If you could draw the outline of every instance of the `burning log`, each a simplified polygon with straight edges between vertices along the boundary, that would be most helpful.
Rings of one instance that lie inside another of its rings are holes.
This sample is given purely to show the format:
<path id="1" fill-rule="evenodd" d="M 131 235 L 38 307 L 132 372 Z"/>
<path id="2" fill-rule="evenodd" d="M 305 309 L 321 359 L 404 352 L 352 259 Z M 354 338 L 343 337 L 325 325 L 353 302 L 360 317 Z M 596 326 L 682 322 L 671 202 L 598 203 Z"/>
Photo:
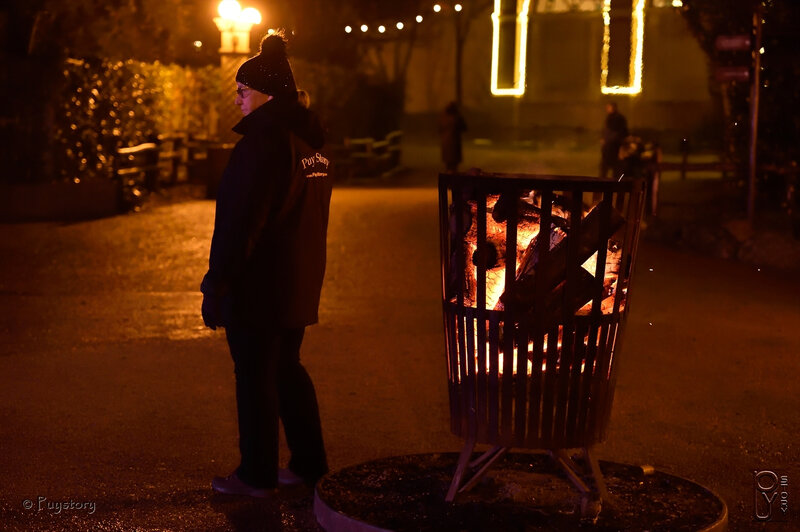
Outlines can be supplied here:
<path id="1" fill-rule="evenodd" d="M 496 222 L 501 223 L 506 221 L 512 211 L 514 203 L 521 203 L 520 198 L 508 193 L 502 193 L 492 209 L 492 217 Z"/>
<path id="2" fill-rule="evenodd" d="M 579 271 L 579 275 L 573 295 L 572 301 L 566 301 L 565 291 L 566 289 L 566 281 L 560 283 L 552 290 L 547 295 L 544 299 L 543 307 L 543 315 L 551 318 L 557 321 L 564 309 L 571 313 L 575 313 L 593 298 L 593 290 L 595 277 L 582 268 Z"/>
<path id="3" fill-rule="evenodd" d="M 524 253 L 520 264 L 517 271 L 516 279 L 520 280 L 525 277 L 533 275 L 535 267 L 538 262 L 538 258 L 539 252 L 537 242 L 542 233 L 541 229 L 538 235 L 533 238 Z M 549 249 L 552 250 L 566 237 L 566 233 L 553 223 L 551 223 L 551 231 L 549 232 L 550 240 Z"/>
<path id="4" fill-rule="evenodd" d="M 538 255 L 537 244 L 538 238 L 533 239 L 525 253 L 528 258 L 527 262 L 523 261 L 519 271 L 514 289 L 511 293 L 504 292 L 500 299 L 506 307 L 510 307 L 521 312 L 526 312 L 532 309 L 536 302 L 536 287 L 538 283 L 546 293 L 551 293 L 560 285 L 566 281 L 567 271 L 568 240 L 561 236 L 554 245 L 553 235 L 556 231 L 551 231 L 551 248 L 542 261 Z M 577 253 L 579 262 L 583 263 L 599 250 L 599 246 L 611 238 L 624 223 L 624 218 L 613 208 L 607 226 L 602 228 L 599 209 L 595 207 L 582 221 L 579 234 L 571 238 L 578 238 Z M 584 281 L 582 278 L 577 285 L 582 290 Z M 583 303 L 591 299 L 590 295 Z"/>
<path id="5" fill-rule="evenodd" d="M 493 241 L 488 241 L 484 244 L 478 245 L 472 256 L 472 263 L 479 269 L 482 263 L 486 271 L 499 266 L 499 260 L 500 256 L 498 252 L 498 247 Z"/>
<path id="6" fill-rule="evenodd" d="M 505 193 L 500 195 L 492 210 L 492 217 L 496 223 L 503 223 L 507 221 L 513 209 L 516 200 L 516 211 L 521 219 L 529 218 L 538 223 L 541 217 L 541 208 L 535 205 L 535 198 L 541 202 L 541 195 L 536 195 L 530 202 L 523 199 L 523 196 L 515 197 L 515 195 Z M 551 223 L 563 230 L 566 230 L 568 223 L 566 219 L 560 216 L 555 212 L 556 216 L 552 216 Z M 552 203 L 557 206 L 557 211 L 566 211 L 566 207 L 563 204 L 563 198 L 556 196 Z M 531 193 L 525 193 L 524 198 L 531 198 Z"/>

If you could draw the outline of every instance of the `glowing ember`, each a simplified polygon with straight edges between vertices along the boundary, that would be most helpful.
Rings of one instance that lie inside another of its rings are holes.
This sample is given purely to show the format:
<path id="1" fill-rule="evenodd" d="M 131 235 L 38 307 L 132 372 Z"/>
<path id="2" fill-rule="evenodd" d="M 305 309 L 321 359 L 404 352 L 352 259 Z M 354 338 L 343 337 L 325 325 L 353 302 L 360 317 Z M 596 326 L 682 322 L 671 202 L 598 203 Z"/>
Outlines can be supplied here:
<path id="1" fill-rule="evenodd" d="M 467 201 L 468 215 L 464 213 L 464 228 L 468 228 L 462 243 L 466 253 L 463 298 L 465 307 L 477 308 L 478 265 L 482 260 L 485 266 L 486 310 L 491 311 L 504 311 L 503 295 L 506 290 L 507 224 L 503 209 L 508 209 L 510 201 L 517 201 L 517 230 L 515 275 L 518 281 L 536 275 L 538 252 L 536 241 L 540 234 L 541 196 L 533 192 L 518 198 L 506 199 L 497 194 L 486 196 L 486 249 L 478 250 L 478 206 L 475 200 Z M 608 315 L 614 312 L 622 251 L 620 245 L 613 237 L 607 241 L 600 308 L 600 314 Z M 550 208 L 549 248 L 551 252 L 570 237 L 570 213 L 554 201 Z M 493 369 L 490 355 L 491 342 L 483 335 L 486 346 L 485 374 L 504 374 L 504 345 L 496 345 L 498 367 Z M 596 251 L 582 264 L 583 276 L 589 280 L 594 279 L 598 271 L 598 252 Z M 575 316 L 588 316 L 592 311 L 593 299 L 589 297 L 582 300 L 575 312 Z M 541 348 L 541 372 L 546 373 L 549 347 L 545 333 Z M 529 377 L 533 374 L 534 343 L 528 341 L 526 372 Z M 556 347 L 554 371 L 559 372 L 561 365 L 562 327 L 559 326 L 559 336 Z M 512 355 L 512 371 L 515 376 L 519 370 L 519 346 L 514 345 Z M 587 218 L 598 205 L 583 208 L 581 213 L 582 225 L 588 225 Z M 478 323 L 476 319 L 472 328 L 475 348 L 479 345 Z M 619 299 L 619 311 L 624 311 L 626 290 L 624 288 Z M 476 355 L 472 367 L 467 370 L 478 373 L 481 369 Z M 461 381 L 461 363 L 457 362 L 456 380 Z M 580 362 L 580 374 L 586 372 L 586 359 Z M 588 332 L 583 339 L 584 348 L 588 348 L 589 338 Z M 596 361 L 590 369 L 592 374 L 596 369 Z M 599 347 L 599 334 L 594 340 Z M 563 284 L 557 282 L 555 290 Z M 570 363 L 569 372 L 573 370 Z"/>
<path id="2" fill-rule="evenodd" d="M 529 341 L 527 347 L 527 354 L 526 373 L 529 378 L 533 375 L 533 367 L 532 354 L 535 348 L 533 341 Z M 559 336 L 556 347 L 556 358 L 554 369 L 557 373 L 561 368 L 561 357 L 563 328 L 559 327 Z M 544 375 L 547 371 L 548 345 L 548 335 L 544 334 L 543 341 L 541 371 Z M 512 375 L 516 376 L 518 372 L 518 365 L 519 351 L 518 347 L 514 345 L 512 357 Z M 504 376 L 504 354 L 502 349 L 498 348 L 497 376 Z M 485 374 L 490 374 L 494 371 L 491 358 L 486 355 Z M 480 372 L 480 367 L 477 356 L 473 357 L 474 367 L 469 369 L 476 374 Z M 461 380 L 461 360 L 457 361 L 455 376 L 459 383 Z M 581 359 L 580 364 L 580 373 L 583 374 L 586 370 L 586 359 Z M 475 345 L 478 346 L 477 320 L 475 320 L 474 337 Z M 584 346 L 588 346 L 589 342 L 588 332 L 583 339 Z M 491 344 L 487 339 L 485 353 L 490 353 Z M 593 361 L 591 373 L 596 370 L 597 359 Z M 599 348 L 599 334 L 596 339 L 595 346 Z M 572 373 L 573 367 L 571 363 L 567 370 Z"/>
<path id="3" fill-rule="evenodd" d="M 501 298 L 506 288 L 506 221 L 498 222 L 494 216 L 486 216 L 486 239 L 488 250 L 483 255 L 486 259 L 486 309 L 501 311 L 505 308 Z M 534 253 L 535 241 L 540 232 L 539 216 L 538 212 L 541 208 L 541 199 L 533 193 L 521 198 L 521 206 L 529 206 L 531 210 L 521 212 L 517 225 L 516 258 L 515 270 L 517 278 L 532 273 L 530 255 Z M 464 305 L 473 308 L 477 308 L 478 263 L 479 257 L 477 242 L 477 223 L 472 223 L 464 239 L 466 258 Z M 621 251 L 619 244 L 613 240 L 609 240 L 604 275 L 603 298 L 600 305 L 602 314 L 610 314 L 613 310 L 616 293 Z M 551 208 L 552 221 L 550 235 L 550 250 L 554 249 L 567 235 L 565 228 L 569 227 L 569 213 L 554 204 Z M 585 271 L 594 277 L 597 267 L 597 252 L 581 265 Z M 487 212 L 493 214 L 500 196 L 495 194 L 487 196 L 486 204 Z M 469 201 L 470 221 L 477 219 L 477 201 Z M 588 315 L 592 307 L 590 300 L 578 310 L 577 315 Z M 594 209 L 585 207 L 582 215 L 584 219 Z M 624 296 L 621 301 L 621 309 L 624 309 Z"/>

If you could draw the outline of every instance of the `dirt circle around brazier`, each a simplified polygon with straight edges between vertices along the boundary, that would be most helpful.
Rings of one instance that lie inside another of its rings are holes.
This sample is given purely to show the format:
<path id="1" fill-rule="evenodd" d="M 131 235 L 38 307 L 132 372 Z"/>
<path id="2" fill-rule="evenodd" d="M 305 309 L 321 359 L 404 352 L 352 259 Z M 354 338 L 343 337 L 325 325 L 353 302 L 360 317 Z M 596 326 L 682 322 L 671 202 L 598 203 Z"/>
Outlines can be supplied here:
<path id="1" fill-rule="evenodd" d="M 352 466 L 329 474 L 320 481 L 315 492 L 314 509 L 318 522 L 327 532 L 352 531 L 476 531 L 487 532 L 583 530 L 599 531 L 638 530 L 679 532 L 725 530 L 727 526 L 727 507 L 721 499 L 709 490 L 691 481 L 648 468 L 602 461 L 600 466 L 613 501 L 604 502 L 600 513 L 593 517 L 582 516 L 580 494 L 548 454 L 513 452 L 505 455 L 471 491 L 459 494 L 452 504 L 444 501 L 458 458 L 458 453 L 438 453 L 390 457 Z"/>

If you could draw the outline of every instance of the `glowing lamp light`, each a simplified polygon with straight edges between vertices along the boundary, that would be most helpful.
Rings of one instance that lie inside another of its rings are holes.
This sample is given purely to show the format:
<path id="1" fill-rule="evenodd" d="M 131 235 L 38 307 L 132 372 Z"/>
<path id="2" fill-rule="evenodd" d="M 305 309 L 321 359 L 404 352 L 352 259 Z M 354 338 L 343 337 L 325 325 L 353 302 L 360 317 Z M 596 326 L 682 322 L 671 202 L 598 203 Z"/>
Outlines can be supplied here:
<path id="1" fill-rule="evenodd" d="M 461 12 L 462 10 L 462 5 L 457 3 L 457 4 L 454 5 L 454 8 L 456 12 Z"/>
<path id="2" fill-rule="evenodd" d="M 241 11 L 239 15 L 239 20 L 243 22 L 248 24 L 255 25 L 260 24 L 262 19 L 260 12 L 256 9 L 252 7 L 248 7 Z"/>
<path id="3" fill-rule="evenodd" d="M 415 20 L 416 20 L 417 23 L 421 23 L 423 21 L 423 17 L 421 15 L 417 15 Z"/>
<path id="4" fill-rule="evenodd" d="M 365 24 L 360 27 L 360 28 L 362 32 L 366 33 L 368 30 L 368 26 Z"/>
<path id="5" fill-rule="evenodd" d="M 267 35 L 271 35 L 275 33 L 276 31 L 275 29 L 271 28 L 269 28 L 267 33 L 269 34 Z"/>
<path id="6" fill-rule="evenodd" d="M 631 27 L 631 54 L 629 68 L 629 74 L 632 84 L 625 86 L 608 86 L 608 60 L 610 45 L 611 0 L 604 0 L 603 12 L 604 32 L 601 65 L 601 93 L 606 94 L 616 94 L 635 95 L 642 92 L 642 60 L 644 33 L 644 18 L 645 0 L 634 0 Z"/>
<path id="7" fill-rule="evenodd" d="M 440 5 L 439 4 L 435 4 L 433 7 L 434 12 L 439 13 L 441 10 L 442 9 Z"/>
<path id="8" fill-rule="evenodd" d="M 385 33 L 386 29 L 385 26 L 381 25 L 378 28 L 379 33 Z"/>
<path id="9" fill-rule="evenodd" d="M 193 42 L 193 46 L 198 49 L 200 49 L 203 45 L 202 41 L 197 40 Z"/>
<path id="10" fill-rule="evenodd" d="M 252 25 L 260 24 L 262 20 L 261 14 L 256 8 L 250 7 L 243 9 L 237 0 L 222 0 L 218 6 L 218 12 L 221 17 L 214 19 L 218 26 L 234 27 L 237 31 L 241 31 L 244 27 L 248 32 Z"/>
<path id="11" fill-rule="evenodd" d="M 516 63 L 515 68 L 515 83 L 509 87 L 500 87 L 498 78 L 499 66 L 500 33 L 501 25 L 501 0 L 495 0 L 495 9 L 492 14 L 493 28 L 491 85 L 491 93 L 496 96 L 510 96 L 521 97 L 525 92 L 528 16 L 530 4 L 530 0 L 525 0 L 518 4 L 518 10 L 516 18 L 516 29 L 515 52 Z"/>
<path id="12" fill-rule="evenodd" d="M 402 22 L 398 22 L 396 25 L 396 26 L 398 30 L 402 30 L 404 28 L 404 24 Z"/>
<path id="13" fill-rule="evenodd" d="M 683 6 L 683 4 L 682 0 L 672 0 L 672 6 L 678 8 Z"/>
<path id="14" fill-rule="evenodd" d="M 250 50 L 249 40 L 251 27 L 262 22 L 262 16 L 257 9 L 250 7 L 243 9 L 237 0 L 222 0 L 218 5 L 217 10 L 220 16 L 213 19 L 221 34 L 221 40 L 220 53 L 227 53 L 248 54 Z"/>
<path id="15" fill-rule="evenodd" d="M 345 27 L 345 32 L 349 34 L 350 33 L 352 32 L 352 27 L 348 25 L 348 26 Z"/>
<path id="16" fill-rule="evenodd" d="M 221 18 L 231 21 L 236 20 L 239 16 L 242 11 L 241 6 L 238 1 L 234 0 L 222 0 L 218 6 L 217 10 Z"/>

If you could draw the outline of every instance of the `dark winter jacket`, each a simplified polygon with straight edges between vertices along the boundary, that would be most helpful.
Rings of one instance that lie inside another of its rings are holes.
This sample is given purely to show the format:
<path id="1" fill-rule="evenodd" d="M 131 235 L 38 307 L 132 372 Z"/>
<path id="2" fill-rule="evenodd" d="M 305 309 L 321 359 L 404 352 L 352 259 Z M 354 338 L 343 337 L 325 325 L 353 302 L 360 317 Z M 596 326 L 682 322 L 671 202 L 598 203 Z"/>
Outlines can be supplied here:
<path id="1" fill-rule="evenodd" d="M 325 139 L 316 115 L 293 101 L 274 99 L 253 110 L 233 128 L 243 136 L 235 146 L 222 177 L 218 193 L 215 224 L 209 260 L 209 269 L 201 286 L 204 296 L 220 301 L 223 309 L 219 325 L 226 326 L 233 321 L 259 326 L 302 327 L 317 322 L 320 294 L 325 270 L 327 226 L 332 183 L 328 171 L 328 161 L 321 151 Z"/>
<path id="2" fill-rule="evenodd" d="M 628 135 L 627 121 L 621 113 L 615 111 L 606 115 L 603 132 L 602 156 L 605 161 L 610 162 L 617 161 L 619 150 L 624 140 Z"/>

